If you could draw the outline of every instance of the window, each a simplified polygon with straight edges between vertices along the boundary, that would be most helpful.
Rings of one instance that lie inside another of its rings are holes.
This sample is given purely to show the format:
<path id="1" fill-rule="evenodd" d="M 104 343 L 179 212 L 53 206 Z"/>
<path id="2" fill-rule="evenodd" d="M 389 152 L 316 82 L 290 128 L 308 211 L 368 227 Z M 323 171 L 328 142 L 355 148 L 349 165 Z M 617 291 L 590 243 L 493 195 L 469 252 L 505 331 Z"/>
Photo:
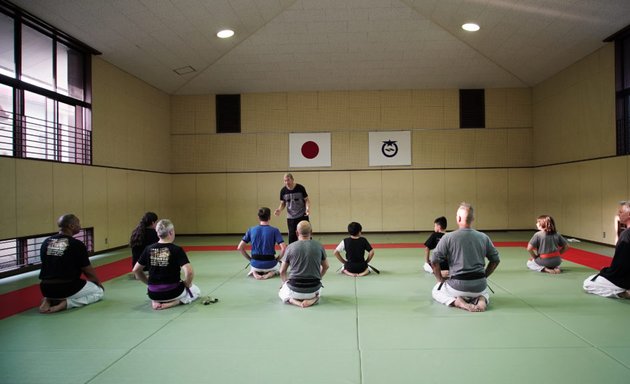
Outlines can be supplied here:
<path id="1" fill-rule="evenodd" d="M 0 0 L 0 155 L 83 164 L 91 164 L 92 155 L 91 134 L 91 55 L 97 52 L 9 3 Z"/>
<path id="2" fill-rule="evenodd" d="M 604 42 L 614 42 L 615 46 L 615 75 L 616 79 L 615 83 L 616 93 L 616 122 L 617 144 L 616 155 L 626 155 L 630 154 L 630 25 L 604 40 Z"/>
<path id="3" fill-rule="evenodd" d="M 50 233 L 48 234 L 17 238 L 15 239 L 0 240 L 0 278 L 25 272 L 38 269 L 41 267 L 40 251 L 42 243 L 50 236 L 56 233 Z M 94 250 L 93 233 L 93 228 L 83 228 L 78 234 L 73 237 L 83 242 L 86 246 L 89 254 L 93 254 Z"/>

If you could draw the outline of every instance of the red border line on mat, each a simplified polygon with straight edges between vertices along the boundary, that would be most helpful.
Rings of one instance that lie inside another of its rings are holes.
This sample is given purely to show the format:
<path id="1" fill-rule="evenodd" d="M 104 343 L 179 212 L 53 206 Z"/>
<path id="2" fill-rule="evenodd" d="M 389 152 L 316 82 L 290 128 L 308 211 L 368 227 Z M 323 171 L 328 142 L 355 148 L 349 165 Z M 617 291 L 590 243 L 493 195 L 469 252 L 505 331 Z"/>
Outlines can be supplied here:
<path id="1" fill-rule="evenodd" d="M 38 284 L 30 286 L 0 295 L 0 320 L 38 306 L 41 300 L 41 295 Z M 611 257 L 598 254 L 573 248 L 571 248 L 563 255 L 563 259 L 598 270 L 602 268 L 610 265 Z M 130 256 L 110 263 L 95 267 L 98 275 L 102 281 L 107 281 L 130 272 Z M 183 247 L 185 251 L 189 252 L 206 251 L 237 251 L 235 246 L 216 245 L 212 246 L 202 246 L 196 245 Z M 391 244 L 374 244 L 372 247 L 382 249 L 407 248 L 424 248 L 424 245 L 419 243 L 395 243 Z M 494 242 L 495 246 L 500 247 L 521 247 L 526 248 L 528 242 Z M 325 244 L 325 249 L 336 249 L 336 244 Z"/>

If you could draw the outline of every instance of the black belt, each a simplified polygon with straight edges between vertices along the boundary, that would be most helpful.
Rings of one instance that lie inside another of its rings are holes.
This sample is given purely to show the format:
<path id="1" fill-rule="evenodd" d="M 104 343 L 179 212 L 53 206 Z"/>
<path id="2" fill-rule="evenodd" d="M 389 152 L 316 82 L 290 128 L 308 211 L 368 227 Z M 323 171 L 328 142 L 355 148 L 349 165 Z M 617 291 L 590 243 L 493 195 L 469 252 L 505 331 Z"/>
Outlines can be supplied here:
<path id="1" fill-rule="evenodd" d="M 262 261 L 270 261 L 275 260 L 275 255 L 252 255 L 251 258 L 255 260 Z"/>
<path id="2" fill-rule="evenodd" d="M 322 282 L 318 279 L 306 279 L 294 278 L 288 280 L 288 284 L 293 287 L 298 288 L 312 288 L 319 287 L 321 283 Z"/>
<path id="3" fill-rule="evenodd" d="M 457 275 L 451 276 L 450 279 L 463 280 L 475 280 L 479 279 L 484 278 L 486 277 L 485 272 L 468 272 L 470 273 L 465 273 Z"/>

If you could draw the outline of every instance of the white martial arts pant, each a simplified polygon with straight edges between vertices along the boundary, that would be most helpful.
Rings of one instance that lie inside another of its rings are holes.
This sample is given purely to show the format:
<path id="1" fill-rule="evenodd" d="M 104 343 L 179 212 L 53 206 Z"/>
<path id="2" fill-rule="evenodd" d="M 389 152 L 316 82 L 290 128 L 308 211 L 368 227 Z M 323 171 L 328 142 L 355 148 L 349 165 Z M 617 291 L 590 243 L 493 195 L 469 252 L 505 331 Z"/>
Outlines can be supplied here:
<path id="1" fill-rule="evenodd" d="M 84 287 L 78 292 L 71 296 L 66 298 L 67 304 L 67 309 L 79 307 L 91 304 L 96 302 L 102 299 L 104 295 L 104 290 L 100 287 L 91 281 L 87 281 Z"/>
<path id="2" fill-rule="evenodd" d="M 627 290 L 617 286 L 604 277 L 595 274 L 590 276 L 585 280 L 583 284 L 583 288 L 586 292 L 604 297 L 615 298 L 619 298 L 618 294 L 619 294 Z"/>
<path id="3" fill-rule="evenodd" d="M 188 304 L 196 300 L 200 297 L 201 293 L 200 288 L 193 283 L 190 288 L 183 291 L 179 296 L 173 299 L 167 300 L 155 300 L 162 303 L 175 301 L 179 301 L 183 304 Z"/>
<path id="4" fill-rule="evenodd" d="M 286 303 L 292 298 L 298 300 L 305 300 L 312 299 L 316 297 L 320 296 L 321 288 L 315 292 L 309 293 L 303 293 L 292 291 L 286 282 L 285 282 L 280 289 L 278 294 L 281 300 Z"/>
<path id="5" fill-rule="evenodd" d="M 445 305 L 449 306 L 453 304 L 457 297 L 461 297 L 465 300 L 471 298 L 475 298 L 481 296 L 485 298 L 487 303 L 489 304 L 489 293 L 487 288 L 480 292 L 466 292 L 457 290 L 449 286 L 447 281 L 443 283 L 438 283 L 433 287 L 432 292 L 432 296 L 436 301 Z M 442 285 L 440 289 L 440 284 Z"/>

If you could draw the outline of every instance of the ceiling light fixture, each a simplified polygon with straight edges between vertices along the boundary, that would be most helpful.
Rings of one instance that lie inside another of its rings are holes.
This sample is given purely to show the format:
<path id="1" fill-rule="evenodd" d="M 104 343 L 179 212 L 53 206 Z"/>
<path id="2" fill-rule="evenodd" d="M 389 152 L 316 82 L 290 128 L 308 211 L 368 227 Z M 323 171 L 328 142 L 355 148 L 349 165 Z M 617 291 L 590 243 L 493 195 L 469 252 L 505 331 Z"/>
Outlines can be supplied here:
<path id="1" fill-rule="evenodd" d="M 218 32 L 217 35 L 218 37 L 223 39 L 231 37 L 236 33 L 234 31 L 229 29 L 225 29 Z"/>
<path id="2" fill-rule="evenodd" d="M 479 30 L 480 28 L 481 27 L 477 24 L 473 23 L 466 23 L 462 25 L 462 29 L 463 29 L 470 32 L 474 32 Z"/>

